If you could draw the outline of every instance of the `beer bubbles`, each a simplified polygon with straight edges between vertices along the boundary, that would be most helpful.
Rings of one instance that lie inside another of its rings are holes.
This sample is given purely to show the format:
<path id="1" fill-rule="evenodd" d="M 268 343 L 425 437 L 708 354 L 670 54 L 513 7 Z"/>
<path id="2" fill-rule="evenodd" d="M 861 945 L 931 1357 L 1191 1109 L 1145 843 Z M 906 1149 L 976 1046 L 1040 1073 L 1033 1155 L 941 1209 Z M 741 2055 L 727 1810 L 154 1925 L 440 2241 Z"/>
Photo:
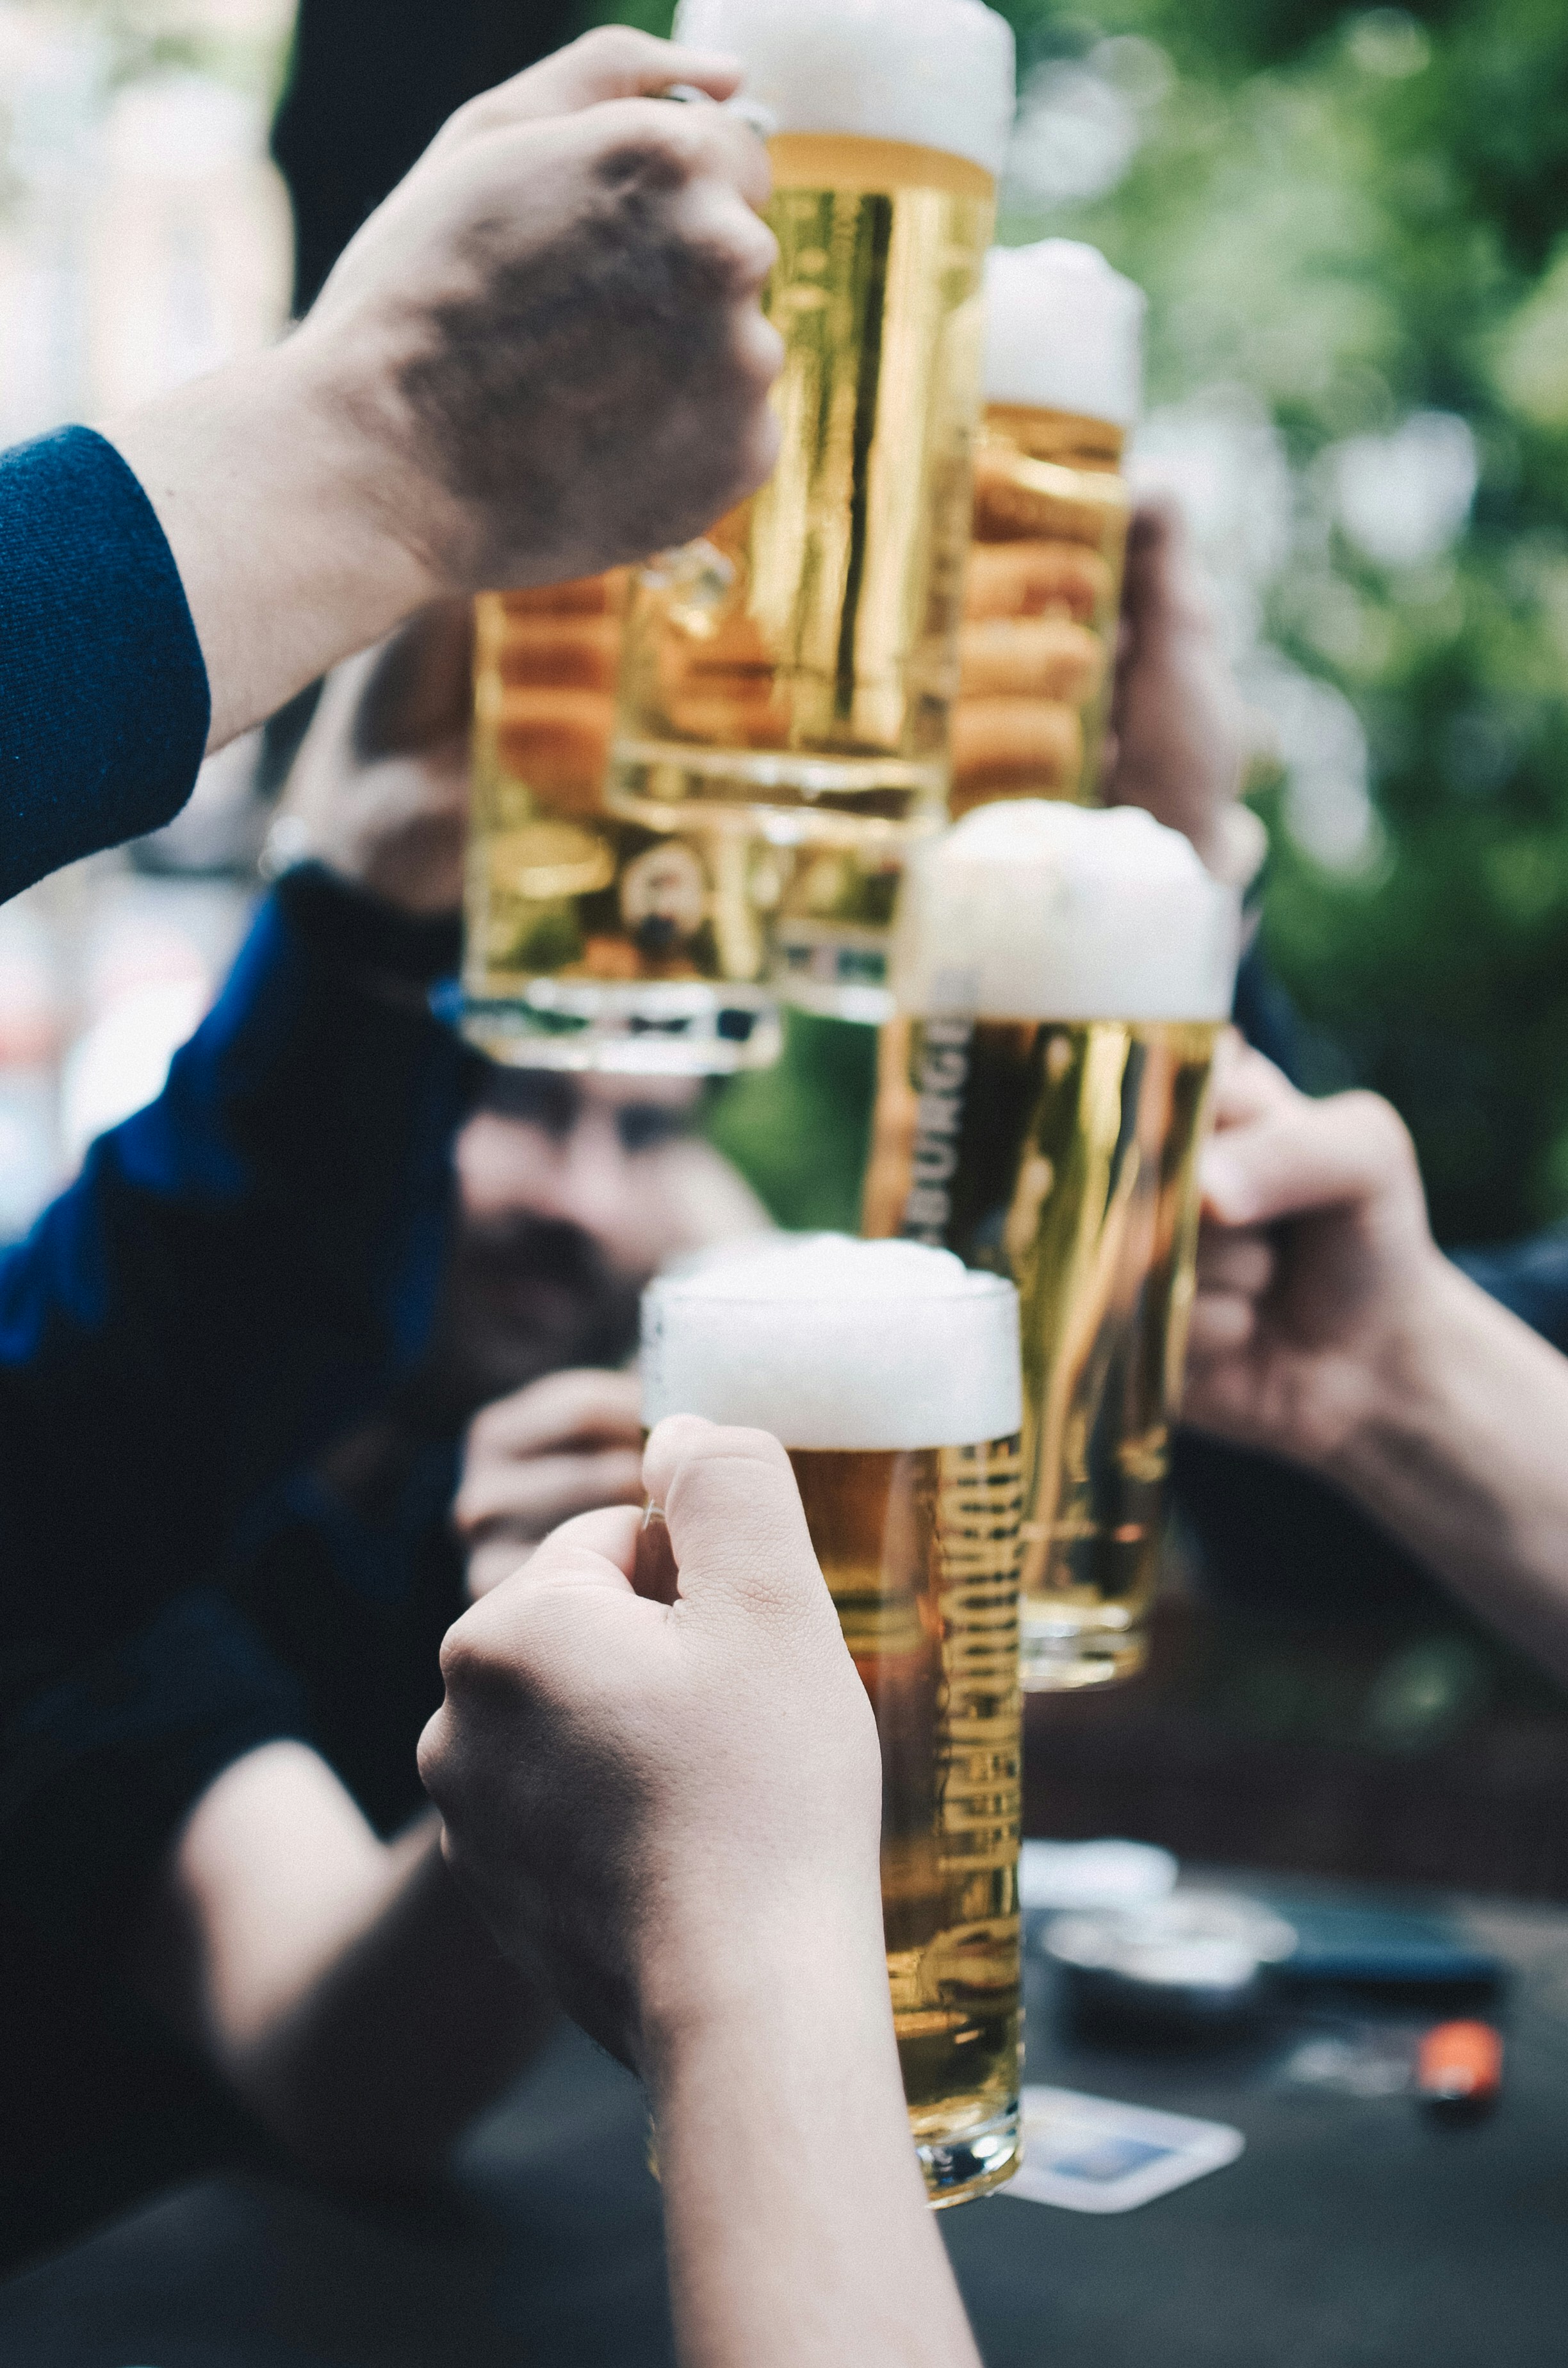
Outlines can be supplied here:
<path id="1" fill-rule="evenodd" d="M 888 1974 L 911 2129 L 933 2204 L 955 2203 L 1001 2184 L 1018 2165 L 1021 2009 L 1018 1900 L 1021 1709 L 1018 1678 L 1017 1572 L 1021 1498 L 1017 1302 L 1011 1286 L 937 1248 L 824 1235 L 749 1243 L 654 1282 L 644 1297 L 642 1365 L 646 1419 L 683 1411 L 769 1429 L 789 1450 L 811 1536 L 852 1656 L 874 1708 L 883 1759 L 882 1897 Z M 855 2177 L 846 2162 L 824 2165 L 827 2177 Z"/>
<path id="2" fill-rule="evenodd" d="M 1199 1160 L 1216 1046 L 1233 998 L 1240 935 L 1239 893 L 1208 875 L 1187 841 L 1135 808 L 1096 812 L 1039 800 L 983 807 L 915 857 L 901 920 L 897 985 L 904 1016 L 883 1030 L 863 1230 L 950 1248 L 971 1265 L 1013 1277 L 1021 1294 L 1025 1538 L 1021 1561 L 1022 1684 L 1042 1691 L 1097 1685 L 1134 1674 L 1143 1662 L 1166 1510 L 1170 1450 L 1195 1274 Z"/>

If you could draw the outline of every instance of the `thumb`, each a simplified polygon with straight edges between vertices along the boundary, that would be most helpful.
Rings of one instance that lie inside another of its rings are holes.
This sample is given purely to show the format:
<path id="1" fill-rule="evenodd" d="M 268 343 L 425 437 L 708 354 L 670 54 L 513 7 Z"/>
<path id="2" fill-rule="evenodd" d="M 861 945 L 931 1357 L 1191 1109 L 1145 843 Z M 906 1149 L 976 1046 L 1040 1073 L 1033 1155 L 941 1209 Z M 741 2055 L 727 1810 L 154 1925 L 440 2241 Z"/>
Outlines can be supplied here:
<path id="1" fill-rule="evenodd" d="M 797 1484 L 784 1449 L 770 1433 L 715 1425 L 693 1416 L 675 1416 L 658 1424 L 650 1438 L 644 1459 L 644 1479 L 651 1502 L 664 1509 L 684 1600 L 730 1600 L 757 1610 L 797 1608 L 813 1599 L 827 1603 L 825 1586 L 811 1543 Z"/>

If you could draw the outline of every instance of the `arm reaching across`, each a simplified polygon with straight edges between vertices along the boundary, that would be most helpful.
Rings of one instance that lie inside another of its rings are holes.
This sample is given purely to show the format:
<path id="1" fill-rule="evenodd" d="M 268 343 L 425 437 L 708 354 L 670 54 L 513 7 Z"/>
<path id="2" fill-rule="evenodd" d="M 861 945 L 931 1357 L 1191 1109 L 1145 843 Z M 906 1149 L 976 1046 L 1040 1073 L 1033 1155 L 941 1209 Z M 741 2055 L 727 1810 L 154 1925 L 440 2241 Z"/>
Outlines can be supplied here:
<path id="1" fill-rule="evenodd" d="M 442 1655 L 448 1698 L 422 1743 L 421 1770 L 448 1822 L 448 1853 L 511 1957 L 544 1960 L 568 2010 L 642 2074 L 652 2100 L 666 2214 L 673 2304 L 682 2368 L 977 2368 L 977 2357 L 916 2166 L 903 2101 L 885 1970 L 879 1888 L 880 1757 L 874 1722 L 813 1555 L 788 1459 L 771 1437 L 678 1417 L 659 1426 L 646 1450 L 645 1485 L 664 1513 L 679 1592 L 657 1584 L 637 1513 L 608 1509 L 570 1522 L 456 1624 Z"/>
<path id="2" fill-rule="evenodd" d="M 158 827 L 188 796 L 201 755 L 262 720 L 325 669 L 439 597 L 582 575 L 689 538 L 756 484 L 771 466 L 778 429 L 766 397 L 782 349 L 756 301 L 776 248 L 756 211 L 768 194 L 767 154 L 751 131 L 721 109 L 662 105 L 648 95 L 680 82 L 724 97 L 740 78 L 734 62 L 616 27 L 593 33 L 461 109 L 352 242 L 303 324 L 278 345 L 92 430 L 75 427 L 0 456 L 0 897 L 79 855 Z"/>
<path id="3" fill-rule="evenodd" d="M 1568 1680 L 1568 1361 L 1451 1265 L 1432 1242 L 1414 1148 L 1398 1115 L 1377 1096 L 1354 1092 L 1314 1102 L 1298 1092 L 1260 1055 L 1234 1046 L 1218 1086 L 1217 1132 L 1204 1159 L 1204 1210 L 1182 1420 L 1196 1428 L 1302 1463 L 1342 1488 L 1483 1615 Z"/>
<path id="4" fill-rule="evenodd" d="M 756 302 L 775 245 L 756 211 L 769 189 L 766 153 L 751 131 L 721 110 L 659 104 L 647 95 L 681 81 L 725 97 L 740 79 L 733 62 L 615 27 L 595 32 L 462 108 L 350 245 L 303 324 L 267 357 L 229 369 L 110 424 L 109 437 L 144 486 L 177 562 L 211 684 L 213 747 L 271 712 L 312 677 L 441 594 L 582 576 L 691 536 L 756 484 L 770 467 L 778 434 L 765 398 L 781 350 Z"/>
<path id="5" fill-rule="evenodd" d="M 505 1961 L 443 1862 L 438 1820 L 427 1814 L 392 1843 L 381 1842 L 326 1763 L 302 1742 L 278 1739 L 241 1757 L 209 1785 L 176 1836 L 157 1882 L 141 1956 L 142 1983 L 158 2007 L 194 2040 L 266 2125 L 315 2171 L 381 2187 L 415 2180 L 432 2169 L 460 2128 L 531 2055 L 552 2018 L 548 1995 Z"/>

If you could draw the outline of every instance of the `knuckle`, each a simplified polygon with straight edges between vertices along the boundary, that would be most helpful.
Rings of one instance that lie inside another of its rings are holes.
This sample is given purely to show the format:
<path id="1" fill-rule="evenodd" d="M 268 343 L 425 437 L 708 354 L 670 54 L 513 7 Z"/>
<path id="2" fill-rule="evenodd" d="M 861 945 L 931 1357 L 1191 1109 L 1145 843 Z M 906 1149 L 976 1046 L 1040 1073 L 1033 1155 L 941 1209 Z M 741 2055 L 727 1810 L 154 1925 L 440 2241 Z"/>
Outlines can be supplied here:
<path id="1" fill-rule="evenodd" d="M 605 25 L 591 28 L 582 35 L 575 46 L 579 55 L 586 60 L 608 68 L 621 67 L 631 68 L 642 63 L 650 44 L 648 37 L 625 25 Z"/>
<path id="2" fill-rule="evenodd" d="M 513 1660 L 498 1652 L 468 1619 L 460 1620 L 444 1638 L 439 1655 L 440 1669 L 449 1702 L 471 1702 L 515 1699 L 521 1690 L 519 1670 Z"/>
<path id="3" fill-rule="evenodd" d="M 450 1721 L 444 1708 L 436 1712 L 426 1724 L 416 1744 L 416 1765 L 421 1783 L 433 1799 L 437 1797 L 450 1781 L 453 1759 L 453 1739 Z"/>
<path id="4" fill-rule="evenodd" d="M 1413 1138 L 1403 1118 L 1385 1098 L 1368 1089 L 1355 1089 L 1342 1098 L 1342 1106 L 1348 1109 L 1390 1165 L 1415 1169 L 1416 1158 Z"/>

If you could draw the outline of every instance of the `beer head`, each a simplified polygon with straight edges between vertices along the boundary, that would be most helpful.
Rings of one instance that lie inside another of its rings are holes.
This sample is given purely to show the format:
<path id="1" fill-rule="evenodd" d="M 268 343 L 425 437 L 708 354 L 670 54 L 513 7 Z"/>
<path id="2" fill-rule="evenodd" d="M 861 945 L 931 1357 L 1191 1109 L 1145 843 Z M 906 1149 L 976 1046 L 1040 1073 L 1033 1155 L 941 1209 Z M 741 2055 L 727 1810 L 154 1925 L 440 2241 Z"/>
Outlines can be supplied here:
<path id="1" fill-rule="evenodd" d="M 1145 299 L 1134 283 L 1113 269 L 1096 249 L 1072 240 L 1049 239 L 1028 246 L 992 249 L 986 260 L 986 315 L 985 397 L 991 403 L 1049 409 L 1130 427 L 1139 415 L 1142 393 L 1142 340 Z"/>
<path id="2" fill-rule="evenodd" d="M 680 1411 L 770 1431 L 790 1449 L 891 1452 L 971 1444 L 1012 1436 L 1021 1424 L 1017 1300 L 1012 1286 L 994 1276 L 969 1270 L 952 1254 L 907 1242 L 867 1242 L 823 1235 L 773 1237 L 720 1252 L 653 1283 L 643 1296 L 642 1344 L 644 1418 L 650 1426 Z"/>
<path id="3" fill-rule="evenodd" d="M 681 0 L 673 28 L 676 40 L 726 50 L 745 62 L 744 97 L 767 108 L 780 131 L 850 134 L 910 143 L 963 156 L 994 176 L 1001 168 L 1014 116 L 1014 35 L 1004 18 L 979 0 Z"/>
<path id="4" fill-rule="evenodd" d="M 1187 838 L 1137 808 L 1087 809 L 1051 801 L 1019 800 L 982 806 L 912 857 L 899 916 L 894 989 L 901 1008 L 916 1015 L 945 1013 L 1015 1020 L 1221 1020 L 1231 1012 L 1240 936 L 1240 894 L 1207 872 Z"/>

